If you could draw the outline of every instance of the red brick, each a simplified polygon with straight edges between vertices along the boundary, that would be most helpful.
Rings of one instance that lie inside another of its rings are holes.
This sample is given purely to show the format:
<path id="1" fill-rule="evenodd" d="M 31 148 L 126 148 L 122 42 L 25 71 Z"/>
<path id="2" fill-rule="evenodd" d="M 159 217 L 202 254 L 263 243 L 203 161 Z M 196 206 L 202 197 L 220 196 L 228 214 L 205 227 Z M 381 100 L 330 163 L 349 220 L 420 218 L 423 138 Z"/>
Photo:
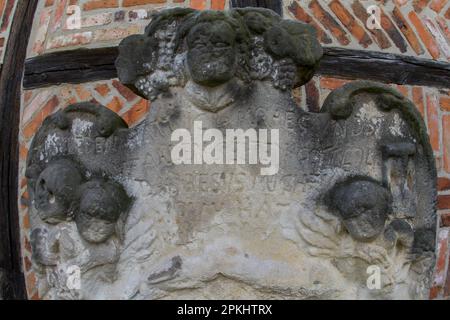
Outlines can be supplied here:
<path id="1" fill-rule="evenodd" d="M 427 5 L 430 1 L 431 0 L 413 0 L 413 6 L 415 10 L 415 11 L 420 13 Z"/>
<path id="2" fill-rule="evenodd" d="M 438 155 L 435 155 L 435 161 L 437 172 L 438 172 L 442 170 L 443 170 L 443 163 L 442 156 Z"/>
<path id="3" fill-rule="evenodd" d="M 32 294 L 36 288 L 36 283 L 37 283 L 36 279 L 35 274 L 31 272 L 31 273 L 28 274 L 26 278 L 26 285 L 29 297 L 30 296 L 32 296 Z"/>
<path id="4" fill-rule="evenodd" d="M 429 52 L 434 59 L 438 59 L 440 55 L 440 53 L 437 45 L 435 40 L 434 39 L 426 29 L 420 19 L 415 12 L 411 11 L 408 16 L 410 20 L 415 27 L 419 35 L 426 47 Z"/>
<path id="5" fill-rule="evenodd" d="M 87 101 L 91 99 L 92 97 L 91 93 L 82 85 L 77 85 L 75 88 L 75 90 L 81 102 L 82 101 Z"/>
<path id="6" fill-rule="evenodd" d="M 100 95 L 104 97 L 108 95 L 110 92 L 109 86 L 106 84 L 99 84 L 95 89 Z"/>
<path id="7" fill-rule="evenodd" d="M 443 58 L 445 57 L 450 60 L 450 45 L 448 39 L 446 39 L 444 35 L 438 27 L 436 26 L 435 22 L 435 18 L 433 22 L 431 18 L 425 17 L 423 20 L 428 30 L 434 38 L 441 51 Z"/>
<path id="8" fill-rule="evenodd" d="M 4 8 L 5 8 L 5 0 L 0 0 L 0 17 L 2 16 Z"/>
<path id="9" fill-rule="evenodd" d="M 442 288 L 445 283 L 446 267 L 447 260 L 449 255 L 448 245 L 449 235 L 449 229 L 441 229 L 438 234 L 437 245 L 437 253 L 434 278 L 433 285 L 435 287 Z"/>
<path id="10" fill-rule="evenodd" d="M 39 128 L 41 125 L 44 119 L 55 110 L 59 103 L 58 97 L 54 96 L 53 98 L 49 100 L 39 112 L 34 117 L 23 129 L 23 134 L 24 138 L 28 139 L 32 137 Z"/>
<path id="11" fill-rule="evenodd" d="M 412 28 L 407 21 L 399 9 L 397 8 L 398 7 L 394 8 L 392 17 L 400 30 L 403 34 L 415 52 L 419 55 L 423 54 L 424 52 L 419 40 L 415 34 Z"/>
<path id="12" fill-rule="evenodd" d="M 129 102 L 133 101 L 137 96 L 129 89 L 121 84 L 119 81 L 115 80 L 112 83 L 113 85 L 122 96 Z"/>
<path id="13" fill-rule="evenodd" d="M 400 93 L 407 98 L 409 98 L 409 88 L 407 86 L 401 85 L 396 85 L 396 88 Z"/>
<path id="14" fill-rule="evenodd" d="M 390 38 L 394 43 L 399 50 L 403 53 L 407 51 L 407 45 L 402 35 L 399 33 L 394 24 L 387 14 L 380 8 L 381 12 L 381 26 L 386 32 Z"/>
<path id="15" fill-rule="evenodd" d="M 446 172 L 450 173 L 450 115 L 444 115 L 442 118 L 443 138 L 443 167 Z"/>
<path id="16" fill-rule="evenodd" d="M 30 298 L 30 300 L 40 300 L 40 297 L 38 292 L 35 292 Z"/>
<path id="17" fill-rule="evenodd" d="M 342 23 L 352 34 L 359 42 L 366 49 L 372 42 L 372 41 L 368 34 L 364 30 L 358 23 L 348 10 L 337 0 L 334 0 L 328 5 Z"/>
<path id="18" fill-rule="evenodd" d="M 438 197 L 437 206 L 438 210 L 441 210 L 450 209 L 450 195 L 439 195 Z"/>
<path id="19" fill-rule="evenodd" d="M 57 96 L 54 96 L 47 102 L 41 110 L 40 115 L 42 121 L 51 114 L 53 113 L 59 104 L 59 100 Z"/>
<path id="20" fill-rule="evenodd" d="M 137 25 L 132 25 L 126 28 L 115 28 L 101 29 L 95 30 L 94 35 L 94 41 L 102 41 L 119 40 L 124 38 L 130 35 L 139 33 L 140 29 L 141 28 Z"/>
<path id="21" fill-rule="evenodd" d="M 84 45 L 88 44 L 92 41 L 93 33 L 90 31 L 86 31 L 84 32 L 80 32 L 72 34 L 64 35 L 57 36 L 47 43 L 47 49 L 60 48 L 70 46 Z"/>
<path id="22" fill-rule="evenodd" d="M 395 4 L 401 7 L 402 6 L 404 5 L 409 1 L 411 0 L 394 0 Z"/>
<path id="23" fill-rule="evenodd" d="M 23 92 L 23 96 L 24 100 L 23 101 L 26 106 L 30 101 L 33 96 L 33 91 L 29 90 L 24 90 Z"/>
<path id="24" fill-rule="evenodd" d="M 431 288 L 430 289 L 429 299 L 432 300 L 437 298 L 441 289 L 441 288 L 435 286 Z"/>
<path id="25" fill-rule="evenodd" d="M 54 97 L 49 96 L 49 92 L 46 90 L 42 92 L 36 95 L 36 96 L 33 100 L 25 110 L 23 116 L 22 121 L 26 124 L 37 118 L 41 117 L 42 110 L 43 110 L 53 103 L 55 102 Z"/>
<path id="26" fill-rule="evenodd" d="M 444 298 L 448 298 L 447 299 L 450 297 L 450 255 L 449 258 L 448 266 L 449 266 L 447 269 L 446 281 L 443 294 Z"/>
<path id="27" fill-rule="evenodd" d="M 164 3 L 167 1 L 165 0 L 124 0 L 122 6 L 125 7 L 136 6 L 150 4 L 157 4 Z"/>
<path id="28" fill-rule="evenodd" d="M 225 6 L 225 0 L 211 0 L 211 9 L 214 10 L 224 10 Z"/>
<path id="29" fill-rule="evenodd" d="M 427 95 L 427 118 L 428 126 L 427 124 L 429 134 L 430 142 L 434 151 L 439 152 L 439 119 L 437 101 L 436 97 L 433 95 Z"/>
<path id="30" fill-rule="evenodd" d="M 450 97 L 441 97 L 439 101 L 441 109 L 444 111 L 450 111 Z"/>
<path id="31" fill-rule="evenodd" d="M 440 215 L 441 219 L 441 226 L 444 227 L 450 227 L 450 212 L 445 212 L 447 213 L 443 213 Z"/>
<path id="32" fill-rule="evenodd" d="M 310 1 L 309 7 L 314 15 L 333 35 L 337 39 L 341 45 L 349 45 L 350 41 L 347 36 L 346 33 L 328 12 L 323 9 L 317 0 Z"/>
<path id="33" fill-rule="evenodd" d="M 87 2 L 86 2 L 83 7 L 84 10 L 87 11 L 99 9 L 108 8 L 116 8 L 119 6 L 118 1 L 119 0 L 91 0 Z"/>
<path id="34" fill-rule="evenodd" d="M 190 3 L 190 7 L 199 10 L 204 10 L 206 7 L 206 0 L 191 0 Z"/>
<path id="35" fill-rule="evenodd" d="M 314 80 L 310 80 L 305 86 L 306 98 L 306 105 L 309 111 L 314 112 L 320 112 L 319 95 L 320 95 L 317 87 Z"/>
<path id="36" fill-rule="evenodd" d="M 23 237 L 23 246 L 26 251 L 27 252 L 31 254 L 32 253 L 32 249 L 31 244 L 28 238 L 26 237 L 27 236 Z"/>
<path id="37" fill-rule="evenodd" d="M 421 87 L 413 87 L 412 91 L 412 95 L 413 101 L 416 106 L 424 119 L 425 116 L 425 114 L 424 110 L 425 110 L 424 106 L 423 91 Z"/>
<path id="38" fill-rule="evenodd" d="M 295 17 L 297 19 L 311 25 L 316 29 L 318 38 L 319 41 L 324 44 L 328 44 L 332 43 L 332 40 L 326 33 L 319 24 L 318 24 L 305 12 L 303 8 L 300 7 L 296 1 L 293 1 L 289 7 L 288 8 L 288 9 Z"/>
<path id="39" fill-rule="evenodd" d="M 20 144 L 19 149 L 19 159 L 22 160 L 26 160 L 27 158 L 28 153 L 28 149 L 22 144 Z"/>
<path id="40" fill-rule="evenodd" d="M 45 46 L 44 45 L 47 37 L 52 11 L 51 7 L 46 9 L 43 9 L 40 14 L 39 21 L 39 25 L 35 34 L 33 47 L 32 49 L 34 53 L 40 54 L 45 50 Z"/>
<path id="41" fill-rule="evenodd" d="M 320 87 L 326 89 L 333 90 L 341 87 L 347 83 L 351 81 L 349 80 L 341 79 L 328 77 L 324 77 L 320 79 Z"/>
<path id="42" fill-rule="evenodd" d="M 27 213 L 23 216 L 22 221 L 22 228 L 26 229 L 27 230 L 31 229 L 30 228 L 30 222 L 28 213 Z"/>
<path id="43" fill-rule="evenodd" d="M 22 178 L 20 182 L 20 188 L 23 189 L 27 184 L 27 178 Z"/>
<path id="44" fill-rule="evenodd" d="M 441 191 L 445 191 L 450 190 L 450 179 L 448 178 L 447 178 L 442 177 L 438 178 L 438 190 Z"/>
<path id="45" fill-rule="evenodd" d="M 430 5 L 429 6 L 431 9 L 438 13 L 442 10 L 445 5 L 447 4 L 448 0 L 432 0 Z"/>
<path id="46" fill-rule="evenodd" d="M 0 0 L 0 17 L 2 16 L 5 6 L 5 0 Z"/>
<path id="47" fill-rule="evenodd" d="M 62 19 L 65 13 L 65 11 L 67 4 L 67 0 L 58 0 L 57 5 L 55 9 L 55 12 L 53 17 L 53 21 L 52 25 L 50 29 L 51 32 L 54 32 L 62 26 Z"/>
<path id="48" fill-rule="evenodd" d="M 105 106 L 108 108 L 113 111 L 117 113 L 122 109 L 123 105 L 122 101 L 117 97 L 114 97 L 111 102 L 110 102 Z"/>
<path id="49" fill-rule="evenodd" d="M 368 15 L 366 11 L 366 8 L 357 0 L 355 0 L 352 4 L 351 6 L 353 11 L 355 15 L 362 23 L 366 28 L 371 35 L 374 40 L 381 49 L 386 49 L 391 47 L 391 44 L 389 40 L 384 34 L 382 30 L 374 29 L 367 29 L 366 23 L 369 16 Z"/>
<path id="50" fill-rule="evenodd" d="M 443 18 L 437 15 L 436 20 L 438 24 L 440 29 L 445 36 L 448 42 L 449 41 L 450 43 L 450 29 L 447 24 L 447 21 Z"/>
<path id="51" fill-rule="evenodd" d="M 28 258 L 30 257 L 25 256 L 24 259 L 24 263 L 25 271 L 28 272 L 30 271 L 32 267 L 32 263 L 30 259 Z"/>
<path id="52" fill-rule="evenodd" d="M 5 7 L 1 25 L 1 32 L 5 32 L 8 27 L 11 19 L 11 15 L 14 8 L 15 2 L 15 0 L 8 0 Z"/>
<path id="53" fill-rule="evenodd" d="M 150 106 L 149 101 L 145 100 L 146 99 L 142 99 L 132 107 L 127 112 L 122 115 L 122 117 L 126 122 L 129 126 L 131 126 L 144 118 L 148 111 Z"/>

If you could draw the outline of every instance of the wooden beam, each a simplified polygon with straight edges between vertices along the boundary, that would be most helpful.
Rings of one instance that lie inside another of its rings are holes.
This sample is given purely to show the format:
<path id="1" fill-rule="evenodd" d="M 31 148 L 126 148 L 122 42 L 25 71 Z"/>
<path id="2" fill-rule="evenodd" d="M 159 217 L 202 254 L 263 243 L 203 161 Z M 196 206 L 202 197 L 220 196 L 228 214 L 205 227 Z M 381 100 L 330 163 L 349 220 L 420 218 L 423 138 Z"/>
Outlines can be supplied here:
<path id="1" fill-rule="evenodd" d="M 4 299 L 27 299 L 26 294 L 24 278 L 22 270 L 18 205 L 18 182 L 19 144 L 18 140 L 20 117 L 21 85 L 28 41 L 38 0 L 18 1 L 16 7 L 6 48 L 2 70 L 0 77 L 0 207 L 0 271 L 3 275 L 4 280 L 0 284 L 0 296 Z"/>
<path id="2" fill-rule="evenodd" d="M 24 89 L 36 88 L 65 83 L 80 83 L 99 80 L 109 79 L 117 77 L 117 72 L 114 63 L 118 55 L 118 51 L 117 47 L 107 47 L 109 48 L 87 49 L 81 49 L 51 53 L 28 59 L 25 64 L 25 74 L 23 83 Z"/>
<path id="3" fill-rule="evenodd" d="M 266 8 L 273 10 L 281 16 L 283 16 L 282 4 L 282 0 L 231 0 L 230 4 L 232 8 L 257 7 Z"/>
<path id="4" fill-rule="evenodd" d="M 450 88 L 450 63 L 412 57 L 403 55 L 370 51 L 354 50 L 330 47 L 325 49 L 325 54 L 317 73 L 321 75 L 333 76 L 354 79 L 362 79 L 379 81 L 385 83 L 391 83 L 403 85 L 407 85 L 428 86 L 442 88 Z"/>
<path id="5" fill-rule="evenodd" d="M 404 85 L 411 85 L 428 86 L 442 88 L 450 88 L 450 67 L 449 63 L 394 54 L 362 50 L 355 50 L 331 47 L 325 47 L 321 65 L 315 74 L 356 79 L 368 79 L 388 83 L 392 83 Z M 114 66 L 114 62 L 118 54 L 117 47 L 94 49 L 82 49 L 52 53 L 39 56 L 27 60 L 25 67 L 24 88 L 30 89 L 65 83 L 79 83 L 116 78 L 117 74 Z"/>

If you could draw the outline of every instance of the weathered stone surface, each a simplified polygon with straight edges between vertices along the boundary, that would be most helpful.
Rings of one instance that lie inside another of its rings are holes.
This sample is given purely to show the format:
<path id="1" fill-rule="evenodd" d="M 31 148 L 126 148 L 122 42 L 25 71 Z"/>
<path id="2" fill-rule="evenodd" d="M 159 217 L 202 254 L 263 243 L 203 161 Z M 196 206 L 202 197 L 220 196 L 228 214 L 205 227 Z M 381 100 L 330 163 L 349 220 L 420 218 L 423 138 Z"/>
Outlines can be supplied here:
<path id="1" fill-rule="evenodd" d="M 155 16 L 143 35 L 131 36 L 122 42 L 117 66 L 121 82 L 145 98 L 153 100 L 151 109 L 145 121 L 131 129 L 116 115 L 104 107 L 89 103 L 73 105 L 47 119 L 33 141 L 28 160 L 29 192 L 34 205 L 31 216 L 34 265 L 40 275 L 38 283 L 45 298 L 167 299 L 176 298 L 296 298 L 427 298 L 434 258 L 436 220 L 436 175 L 431 148 L 421 116 L 410 101 L 389 87 L 368 81 L 350 83 L 331 93 L 319 113 L 307 113 L 296 105 L 290 89 L 308 82 L 322 54 L 311 27 L 297 22 L 287 22 L 267 10 L 243 9 L 222 12 L 175 9 L 165 11 Z M 74 265 L 81 274 L 81 290 L 67 286 Z M 380 270 L 380 287 L 368 286 L 370 271 Z"/>

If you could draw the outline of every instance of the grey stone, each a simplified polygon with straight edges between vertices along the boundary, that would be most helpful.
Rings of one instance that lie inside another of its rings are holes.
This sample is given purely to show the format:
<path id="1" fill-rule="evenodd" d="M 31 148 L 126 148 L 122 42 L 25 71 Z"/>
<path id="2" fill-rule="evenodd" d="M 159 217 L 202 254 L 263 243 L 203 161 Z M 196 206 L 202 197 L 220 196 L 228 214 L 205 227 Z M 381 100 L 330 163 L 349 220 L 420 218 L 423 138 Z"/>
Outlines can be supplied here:
<path id="1" fill-rule="evenodd" d="M 28 183 L 33 206 L 31 213 L 33 258 L 44 297 L 51 299 L 190 299 L 194 298 L 299 299 L 427 298 L 434 258 L 436 227 L 436 168 L 423 119 L 410 101 L 388 86 L 368 81 L 356 81 L 330 93 L 319 113 L 307 113 L 296 105 L 291 90 L 310 81 L 323 53 L 312 27 L 299 22 L 285 21 L 269 10 L 249 8 L 218 12 L 176 8 L 157 13 L 142 35 L 132 35 L 121 42 L 116 65 L 121 82 L 143 97 L 153 102 L 145 121 L 129 129 L 121 118 L 101 105 L 89 103 L 72 105 L 48 118 L 33 140 L 27 164 Z M 233 154 L 227 158 L 227 139 L 231 129 L 240 129 L 249 136 L 233 148 L 245 147 L 245 156 Z M 78 266 L 81 273 L 81 290 L 67 289 L 67 267 Z M 367 287 L 368 271 L 373 265 L 380 269 L 380 289 Z M 178 128 L 190 135 L 189 142 L 172 136 Z M 183 163 L 173 155 L 185 156 Z"/>
<path id="2" fill-rule="evenodd" d="M 384 231 L 385 225 L 390 209 L 391 204 L 389 191 L 371 179 L 363 177 L 351 177 L 341 183 L 337 183 L 330 193 L 330 202 L 332 209 L 336 209 L 345 226 L 350 234 L 356 239 L 360 241 L 368 241 L 372 240 Z"/>
<path id="3" fill-rule="evenodd" d="M 77 191 L 83 180 L 81 173 L 77 165 L 68 159 L 61 159 L 49 163 L 39 176 L 36 183 L 34 200 L 36 208 L 42 220 L 48 223 L 54 224 L 65 220 L 70 216 L 74 214 L 74 204 L 78 199 Z"/>
<path id="4" fill-rule="evenodd" d="M 103 242 L 115 233 L 116 228 L 116 224 L 122 214 L 127 212 L 130 200 L 122 187 L 118 184 L 107 181 L 99 180 L 91 180 L 80 187 L 80 200 L 79 211 L 75 218 L 78 229 L 83 238 L 93 243 Z"/>

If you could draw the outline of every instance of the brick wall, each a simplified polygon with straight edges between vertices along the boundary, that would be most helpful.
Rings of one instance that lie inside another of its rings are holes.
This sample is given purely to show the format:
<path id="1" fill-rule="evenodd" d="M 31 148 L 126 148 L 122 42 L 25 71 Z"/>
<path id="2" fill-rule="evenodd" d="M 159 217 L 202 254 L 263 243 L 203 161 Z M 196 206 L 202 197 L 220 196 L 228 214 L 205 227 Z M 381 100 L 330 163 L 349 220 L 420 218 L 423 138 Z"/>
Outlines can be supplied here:
<path id="1" fill-rule="evenodd" d="M 0 0 L 0 63 L 3 63 L 4 52 L 4 48 L 7 43 L 11 25 L 12 20 L 16 6 L 17 1 L 13 0 Z"/>
<path id="2" fill-rule="evenodd" d="M 396 53 L 444 61 L 450 60 L 450 0 L 386 0 L 382 1 L 354 0 L 290 0 L 284 2 L 284 18 L 298 19 L 312 24 L 318 31 L 318 38 L 324 46 L 336 46 L 357 49 Z M 111 46 L 116 44 L 127 35 L 141 32 L 149 22 L 151 12 L 169 6 L 189 6 L 200 9 L 227 9 L 230 3 L 224 0 L 40 0 L 28 49 L 28 57 L 48 52 L 85 47 Z M 29 240 L 28 198 L 24 173 L 26 156 L 32 137 L 46 116 L 73 102 L 91 100 L 99 102 L 119 114 L 132 126 L 142 120 L 150 107 L 149 103 L 143 100 L 121 85 L 116 79 L 75 85 L 64 85 L 33 90 L 24 90 L 22 98 L 20 140 L 20 217 L 22 232 L 23 264 L 29 297 L 35 299 L 39 298 L 31 265 L 31 250 Z M 392 85 L 414 102 L 424 117 L 435 154 L 439 178 L 438 185 L 439 193 L 438 204 L 440 224 L 435 284 L 430 294 L 431 298 L 450 297 L 449 239 L 450 235 L 450 90 L 427 87 Z M 295 95 L 303 109 L 316 112 L 330 91 L 352 80 L 317 76 L 305 86 L 295 91 Z M 364 9 L 371 4 L 379 4 L 381 9 L 381 29 L 370 30 L 366 25 L 367 16 Z M 72 5 L 78 5 L 81 11 L 81 29 L 72 29 L 71 15 L 66 9 Z"/>
<path id="3" fill-rule="evenodd" d="M 445 0 L 300 0 L 284 0 L 284 15 L 289 18 L 295 18 L 314 25 L 318 32 L 321 43 L 325 46 L 337 46 L 371 50 L 380 50 L 446 61 L 450 60 L 450 45 L 448 40 L 450 33 L 448 22 L 450 18 L 450 2 Z M 211 8 L 220 10 L 229 6 L 229 0 L 78 0 L 41 0 L 33 30 L 32 39 L 28 55 L 32 56 L 48 52 L 83 46 L 97 47 L 115 44 L 130 34 L 141 32 L 149 20 L 152 11 L 171 6 L 188 6 L 200 9 Z M 380 22 L 379 29 L 372 29 L 367 24 L 368 15 L 365 10 L 372 4 L 376 4 L 380 9 Z M 73 23 L 78 19 L 79 23 Z"/>

